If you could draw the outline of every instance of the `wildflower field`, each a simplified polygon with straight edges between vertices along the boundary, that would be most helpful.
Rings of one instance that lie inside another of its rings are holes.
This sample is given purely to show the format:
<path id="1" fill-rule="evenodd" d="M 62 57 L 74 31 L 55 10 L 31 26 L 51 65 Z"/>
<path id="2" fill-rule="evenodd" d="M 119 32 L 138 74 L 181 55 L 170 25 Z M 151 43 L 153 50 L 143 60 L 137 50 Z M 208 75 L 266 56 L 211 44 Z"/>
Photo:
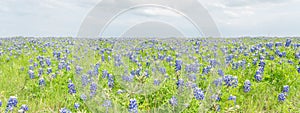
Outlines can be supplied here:
<path id="1" fill-rule="evenodd" d="M 248 113 L 259 112 L 281 113 L 290 112 L 295 113 L 300 111 L 300 38 L 193 38 L 144 39 L 124 38 L 87 39 L 79 38 L 29 38 L 20 37 L 16 38 L 0 38 L 0 112 L 40 113 L 39 112 L 53 113 L 57 112 L 62 113 L 88 113 L 93 112 L 106 113 L 164 113 L 181 112 L 185 113 L 204 112 L 244 112 Z"/>

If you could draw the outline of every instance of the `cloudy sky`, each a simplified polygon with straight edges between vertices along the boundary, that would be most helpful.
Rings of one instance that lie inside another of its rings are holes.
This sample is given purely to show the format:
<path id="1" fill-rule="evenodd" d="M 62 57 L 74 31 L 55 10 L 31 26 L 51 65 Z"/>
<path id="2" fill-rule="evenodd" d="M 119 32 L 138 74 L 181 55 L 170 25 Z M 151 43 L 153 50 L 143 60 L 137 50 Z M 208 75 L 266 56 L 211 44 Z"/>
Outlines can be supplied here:
<path id="1" fill-rule="evenodd" d="M 223 37 L 256 36 L 300 36 L 300 0 L 198 0 L 207 10 L 215 22 L 220 32 Z M 88 14 L 101 0 L 0 0 L 0 37 L 21 36 L 37 36 L 41 37 L 48 36 L 77 36 L 78 31 L 82 22 Z M 115 33 L 121 33 L 121 29 L 117 29 L 119 28 L 130 20 L 132 21 L 138 18 L 145 20 L 144 18 L 168 20 L 165 16 L 177 18 L 177 23 L 174 19 L 173 23 L 181 24 L 183 26 L 177 29 L 184 32 L 188 35 L 193 35 L 193 29 L 190 29 L 189 24 L 184 21 L 181 21 L 179 16 L 172 12 L 149 8 L 145 8 L 143 14 L 139 13 L 140 11 L 133 12 L 120 16 L 119 20 L 123 20 L 123 22 L 116 19 L 115 23 L 107 28 L 108 32 Z"/>

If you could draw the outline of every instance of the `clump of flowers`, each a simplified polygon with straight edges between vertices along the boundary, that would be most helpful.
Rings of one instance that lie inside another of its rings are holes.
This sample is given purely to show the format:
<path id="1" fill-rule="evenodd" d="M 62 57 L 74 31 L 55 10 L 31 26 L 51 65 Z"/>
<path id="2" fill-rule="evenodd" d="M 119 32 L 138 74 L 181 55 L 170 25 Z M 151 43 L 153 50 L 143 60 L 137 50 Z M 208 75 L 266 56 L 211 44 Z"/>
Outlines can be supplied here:
<path id="1" fill-rule="evenodd" d="M 44 78 L 40 78 L 39 81 L 39 85 L 41 86 L 45 86 L 45 82 Z"/>
<path id="2" fill-rule="evenodd" d="M 7 111 L 12 111 L 14 107 L 16 107 L 18 103 L 17 97 L 13 96 L 11 96 L 8 101 L 6 111 L 9 112 Z"/>
<path id="3" fill-rule="evenodd" d="M 281 102 L 285 101 L 286 97 L 287 96 L 283 93 L 280 93 L 278 96 L 278 101 Z"/>
<path id="4" fill-rule="evenodd" d="M 22 105 L 19 111 L 17 112 L 24 113 L 29 110 L 28 106 L 26 105 Z"/>
<path id="5" fill-rule="evenodd" d="M 81 106 L 80 105 L 79 103 L 75 103 L 74 106 L 75 109 L 77 109 Z"/>
<path id="6" fill-rule="evenodd" d="M 129 108 L 129 112 L 132 113 L 138 113 L 138 105 L 136 99 L 130 99 Z"/>
<path id="7" fill-rule="evenodd" d="M 251 89 L 251 82 L 248 80 L 247 79 L 244 83 L 244 92 L 249 92 Z"/>
<path id="8" fill-rule="evenodd" d="M 204 97 L 204 92 L 199 88 L 195 88 L 193 92 L 194 92 L 194 97 L 198 100 L 203 100 L 205 96 Z"/>
<path id="9" fill-rule="evenodd" d="M 61 108 L 60 111 L 60 113 L 72 113 L 69 109 L 65 108 Z"/>
<path id="10" fill-rule="evenodd" d="M 171 96 L 173 97 L 169 100 L 169 102 L 172 106 L 176 106 L 177 104 L 177 98 L 175 96 Z"/>
<path id="11" fill-rule="evenodd" d="M 231 96 L 233 95 L 229 96 L 228 100 L 230 100 L 234 101 L 235 105 L 236 103 L 236 96 Z"/>
<path id="12" fill-rule="evenodd" d="M 231 87 L 236 87 L 238 84 L 238 78 L 236 76 L 228 75 L 223 77 L 223 81 L 225 82 L 225 85 L 229 86 L 227 87 L 233 86 Z"/>
<path id="13" fill-rule="evenodd" d="M 68 85 L 69 91 L 67 91 L 71 94 L 75 94 L 76 92 L 75 86 L 72 82 L 71 80 Z"/>

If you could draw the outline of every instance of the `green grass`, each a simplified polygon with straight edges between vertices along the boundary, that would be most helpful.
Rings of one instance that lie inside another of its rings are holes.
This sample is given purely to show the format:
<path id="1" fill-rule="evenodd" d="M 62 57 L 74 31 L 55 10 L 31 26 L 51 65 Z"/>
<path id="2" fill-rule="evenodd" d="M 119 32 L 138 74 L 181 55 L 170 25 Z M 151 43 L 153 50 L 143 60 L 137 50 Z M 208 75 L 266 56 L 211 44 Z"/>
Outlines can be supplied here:
<path id="1" fill-rule="evenodd" d="M 209 65 L 206 58 L 202 58 L 200 54 L 182 54 L 181 60 L 188 64 L 194 63 L 197 61 L 189 58 L 188 55 L 195 57 L 201 65 L 198 70 L 201 72 L 195 73 L 197 77 L 195 82 L 199 88 L 206 90 L 205 100 L 196 100 L 193 96 L 193 91 L 189 88 L 177 89 L 176 83 L 178 78 L 188 81 L 188 73 L 184 71 L 185 64 L 180 72 L 175 72 L 174 66 L 165 61 L 154 61 L 151 57 L 148 61 L 152 64 L 146 67 L 146 61 L 142 61 L 142 72 L 149 69 L 150 75 L 149 79 L 142 75 L 135 78 L 132 83 L 127 83 L 121 80 L 125 71 L 130 71 L 139 67 L 136 64 L 130 61 L 128 57 L 122 57 L 123 65 L 117 68 L 114 63 L 112 55 L 110 61 L 102 61 L 99 52 L 104 48 L 112 48 L 112 44 L 106 41 L 62 39 L 33 39 L 41 43 L 30 43 L 28 38 L 19 38 L 11 40 L 1 39 L 0 52 L 4 52 L 0 56 L 0 99 L 3 104 L 0 108 L 0 113 L 5 111 L 7 102 L 10 96 L 16 96 L 18 99 L 18 105 L 14 110 L 15 113 L 23 103 L 29 106 L 29 113 L 34 112 L 58 112 L 61 108 L 65 107 L 69 109 L 73 112 L 106 112 L 128 112 L 129 99 L 135 98 L 138 102 L 139 111 L 146 112 L 182 112 L 186 113 L 197 112 L 216 112 L 216 106 L 221 105 L 221 112 L 245 112 L 249 113 L 256 112 L 300 112 L 300 95 L 298 90 L 300 89 L 300 75 L 295 68 L 298 66 L 299 59 L 295 59 L 294 53 L 299 52 L 299 48 L 295 49 L 292 47 L 279 47 L 278 50 L 287 52 L 287 56 L 282 58 L 275 55 L 274 50 L 266 49 L 269 54 L 275 56 L 275 60 L 273 61 L 266 57 L 266 64 L 262 82 L 255 81 L 254 75 L 258 68 L 258 65 L 252 65 L 252 59 L 260 57 L 250 54 L 244 57 L 243 53 L 238 54 L 238 50 L 232 54 L 239 56 L 233 60 L 235 62 L 243 60 L 247 61 L 245 69 L 241 68 L 234 71 L 230 65 L 224 65 L 221 67 L 226 75 L 230 75 L 237 76 L 239 82 L 237 87 L 215 87 L 212 82 L 219 75 L 216 75 L 217 68 L 215 68 L 207 75 L 202 76 L 202 69 Z M 212 55 L 215 51 L 218 55 L 217 60 L 224 60 L 224 55 L 219 48 L 226 47 L 230 50 L 242 46 L 247 48 L 243 51 L 249 51 L 249 48 L 261 42 L 265 48 L 265 42 L 285 42 L 286 39 L 275 38 L 271 39 L 262 38 L 264 39 L 223 39 L 228 42 L 232 42 L 232 40 L 241 41 L 234 43 L 217 43 L 217 51 L 211 50 L 214 44 L 213 40 L 222 40 L 220 39 L 205 39 L 212 42 L 201 42 L 208 43 L 209 46 L 200 46 L 199 49 L 203 56 Z M 80 65 L 83 69 L 83 73 L 87 73 L 91 69 L 90 65 L 94 65 L 100 62 L 99 75 L 91 77 L 98 85 L 97 95 L 92 100 L 89 96 L 89 84 L 86 88 L 81 86 L 81 74 L 77 75 L 75 71 L 75 66 Z M 38 73 L 40 66 L 34 68 L 35 75 L 35 79 L 30 79 L 28 73 L 31 59 L 38 64 L 37 56 L 49 57 L 52 62 L 51 67 L 57 78 L 52 78 L 51 75 L 46 74 L 48 66 L 45 66 L 43 75 L 41 75 L 46 81 L 46 85 L 41 87 L 38 83 L 39 82 Z M 168 46 L 166 42 L 162 44 L 156 43 L 157 47 L 161 46 L 169 49 L 162 51 L 152 48 L 147 48 L 140 51 L 140 55 L 144 58 L 148 56 L 163 54 L 173 56 L 172 64 L 174 64 L 176 54 L 179 51 L 172 51 Z M 51 54 L 55 51 L 61 51 L 63 56 L 67 54 L 67 62 L 71 62 L 71 71 L 59 70 L 57 68 L 59 61 Z M 107 84 L 108 80 L 102 78 L 102 70 L 106 70 L 114 76 L 114 88 L 109 88 Z M 290 90 L 285 101 L 280 103 L 277 95 L 281 92 L 284 85 L 290 85 Z M 68 82 L 70 78 L 75 84 L 77 92 L 74 96 L 68 93 Z M 151 72 L 152 68 L 165 66 L 168 78 L 157 72 Z M 221 101 L 215 102 L 210 100 L 211 95 L 216 93 L 219 89 L 221 92 Z M 250 80 L 252 85 L 249 93 L 243 92 L 243 85 L 245 80 Z M 169 103 L 169 99 L 175 95 L 178 99 L 178 106 L 172 107 Z M 111 108 L 107 109 L 101 107 L 104 100 L 111 100 L 113 105 Z M 237 105 L 227 99 L 231 94 L 237 97 Z M 153 85 L 153 79 L 158 79 L 163 82 L 158 86 Z M 80 97 L 82 93 L 88 95 L 88 101 L 83 101 Z M 53 42 L 54 46 L 46 47 L 42 46 L 48 42 Z M 77 111 L 74 107 L 75 102 L 80 103 L 80 107 Z M 72 51 L 70 55 L 63 52 L 67 48 Z M 191 42 L 186 42 L 185 45 L 191 47 L 195 44 Z M 117 53 L 112 53 L 120 55 L 129 51 L 124 50 Z M 63 40 L 70 40 L 76 44 L 73 45 Z M 94 51 L 96 44 L 99 46 L 100 50 Z M 125 93 L 117 94 L 118 90 L 123 90 Z M 294 38 L 293 43 L 299 42 L 299 39 Z M 295 64 L 289 64 L 286 60 L 291 60 Z M 86 56 L 77 61 L 76 57 Z M 106 60 L 110 55 L 105 52 Z M 85 46 L 77 46 L 82 42 Z M 9 47 L 13 48 L 10 55 Z M 137 93 L 141 90 L 146 91 L 142 93 Z M 124 49 L 129 47 L 121 45 Z M 85 48 L 88 52 L 83 52 Z M 281 65 L 277 62 L 282 61 Z M 189 106 L 185 107 L 188 102 Z"/>

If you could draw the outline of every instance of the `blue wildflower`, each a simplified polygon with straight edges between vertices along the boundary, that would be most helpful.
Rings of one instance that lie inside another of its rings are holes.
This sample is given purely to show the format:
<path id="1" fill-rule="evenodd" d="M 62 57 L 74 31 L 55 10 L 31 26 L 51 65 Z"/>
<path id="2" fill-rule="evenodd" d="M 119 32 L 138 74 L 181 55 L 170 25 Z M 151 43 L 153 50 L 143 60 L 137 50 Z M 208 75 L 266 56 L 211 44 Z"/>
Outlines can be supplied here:
<path id="1" fill-rule="evenodd" d="M 290 86 L 286 85 L 284 86 L 283 87 L 283 91 L 281 92 L 285 93 L 288 93 L 289 91 L 289 87 Z"/>
<path id="2" fill-rule="evenodd" d="M 291 44 L 292 40 L 291 39 L 287 39 L 286 42 L 285 47 L 289 47 Z"/>
<path id="3" fill-rule="evenodd" d="M 194 88 L 194 92 L 193 90 L 194 94 L 194 97 L 198 100 L 203 100 L 205 96 L 204 97 L 204 92 L 199 88 Z"/>
<path id="4" fill-rule="evenodd" d="M 20 110 L 24 111 L 28 111 L 29 109 L 27 105 L 22 105 L 20 109 Z"/>
<path id="5" fill-rule="evenodd" d="M 108 74 L 108 86 L 111 88 L 115 87 L 114 86 L 114 80 L 112 75 L 110 74 Z"/>
<path id="6" fill-rule="evenodd" d="M 102 105 L 104 107 L 108 107 L 106 108 L 111 107 L 112 107 L 112 102 L 109 100 L 105 100 Z"/>
<path id="7" fill-rule="evenodd" d="M 75 103 L 74 106 L 75 109 L 77 109 L 81 106 L 80 105 L 79 103 Z"/>
<path id="8" fill-rule="evenodd" d="M 184 86 L 184 80 L 183 79 L 179 79 L 176 84 L 178 89 L 180 87 L 183 86 Z"/>
<path id="9" fill-rule="evenodd" d="M 52 69 L 50 68 L 47 69 L 47 74 L 48 74 L 52 73 Z"/>
<path id="10" fill-rule="evenodd" d="M 262 82 L 262 76 L 259 74 L 255 74 L 255 76 L 254 76 L 256 80 L 260 82 L 261 80 Z"/>
<path id="11" fill-rule="evenodd" d="M 160 81 L 156 79 L 154 81 L 154 85 L 158 86 L 160 83 Z"/>
<path id="12" fill-rule="evenodd" d="M 13 96 L 10 96 L 9 100 L 8 101 L 6 111 L 9 112 L 7 111 L 12 111 L 14 107 L 16 107 L 18 103 L 17 97 Z"/>
<path id="13" fill-rule="evenodd" d="M 138 113 L 138 105 L 136 99 L 130 99 L 129 108 L 129 112 L 132 113 Z"/>
<path id="14" fill-rule="evenodd" d="M 84 101 L 88 100 L 87 99 L 87 96 L 84 94 L 83 94 L 79 97 Z"/>
<path id="15" fill-rule="evenodd" d="M 247 79 L 244 83 L 244 92 L 249 92 L 251 89 L 251 82 L 248 80 Z"/>
<path id="16" fill-rule="evenodd" d="M 169 102 L 172 106 L 176 106 L 177 104 L 177 98 L 175 96 L 171 96 L 173 97 L 169 100 Z"/>
<path id="17" fill-rule="evenodd" d="M 44 86 L 45 85 L 45 81 L 44 78 L 40 78 L 39 80 L 39 84 L 40 86 Z"/>
<path id="18" fill-rule="evenodd" d="M 69 91 L 67 91 L 71 94 L 75 94 L 76 92 L 75 86 L 71 81 L 68 85 Z"/>
<path id="19" fill-rule="evenodd" d="M 175 63 L 175 69 L 176 71 L 180 71 L 182 67 L 182 61 L 180 60 L 176 60 Z"/>
<path id="20" fill-rule="evenodd" d="M 282 102 L 285 101 L 286 97 L 284 93 L 280 93 L 278 96 L 278 101 Z"/>
<path id="21" fill-rule="evenodd" d="M 236 96 L 229 96 L 228 100 L 233 100 L 236 105 Z"/>
<path id="22" fill-rule="evenodd" d="M 218 73 L 220 76 L 224 76 L 224 74 L 223 70 L 219 69 L 218 72 Z"/>
<path id="23" fill-rule="evenodd" d="M 92 84 L 91 82 L 90 89 L 90 96 L 92 97 L 96 94 L 97 88 L 97 84 L 93 82 Z"/>
<path id="24" fill-rule="evenodd" d="M 29 69 L 28 73 L 30 77 L 30 79 L 34 79 L 35 75 L 34 77 L 34 71 L 30 70 Z"/>
<path id="25" fill-rule="evenodd" d="M 60 111 L 60 113 L 72 113 L 69 109 L 65 108 L 61 108 Z"/>
<path id="26" fill-rule="evenodd" d="M 215 80 L 214 81 L 213 83 L 217 86 L 222 86 L 222 78 L 219 78 Z"/>
<path id="27" fill-rule="evenodd" d="M 81 78 L 81 82 L 83 87 L 85 87 L 88 83 L 88 76 L 86 75 L 82 75 Z"/>

